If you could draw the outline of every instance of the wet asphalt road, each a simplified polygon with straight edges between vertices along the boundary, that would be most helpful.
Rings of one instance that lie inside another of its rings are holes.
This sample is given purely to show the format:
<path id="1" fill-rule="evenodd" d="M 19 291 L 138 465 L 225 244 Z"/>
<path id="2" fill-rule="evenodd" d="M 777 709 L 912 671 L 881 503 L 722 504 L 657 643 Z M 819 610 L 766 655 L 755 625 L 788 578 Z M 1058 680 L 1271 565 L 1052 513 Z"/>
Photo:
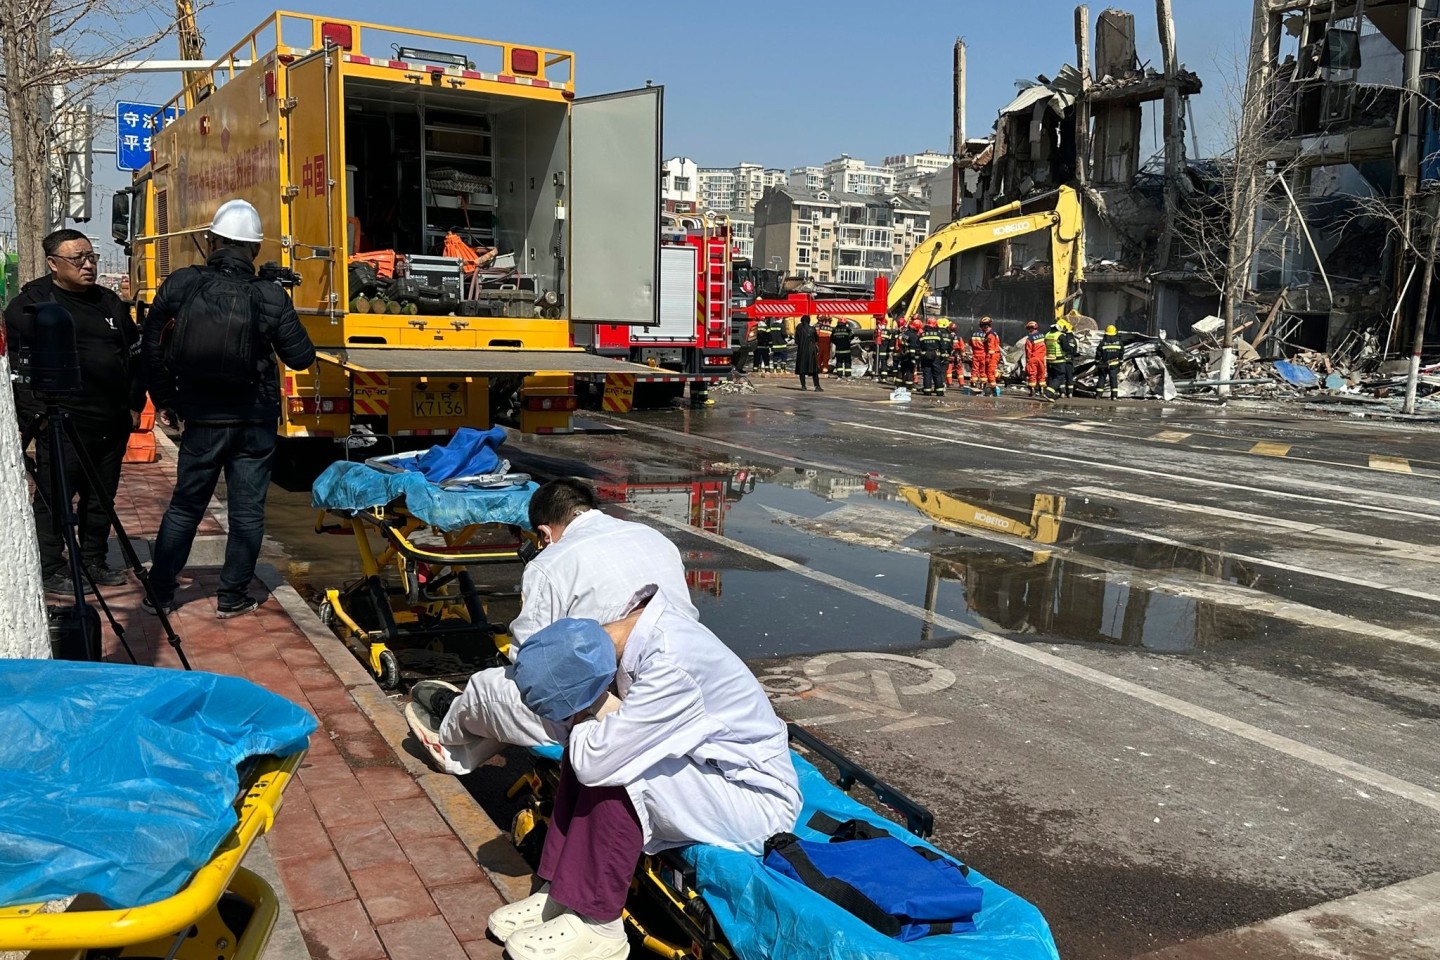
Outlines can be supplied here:
<path id="1" fill-rule="evenodd" d="M 626 433 L 518 438 L 508 453 L 519 470 L 593 477 L 615 512 L 655 523 L 681 546 L 703 620 L 753 665 L 785 717 L 808 724 L 935 812 L 938 843 L 1041 906 L 1066 958 L 1124 958 L 1432 871 L 1440 860 L 1440 551 L 1440 435 L 1431 427 L 1345 418 L 1312 420 L 1274 409 L 1039 404 L 963 397 L 892 407 L 878 388 L 854 384 L 803 394 L 784 381 L 763 381 L 756 395 L 720 395 L 714 408 L 644 413 L 614 420 Z M 340 583 L 357 569 L 353 548 L 340 538 L 315 537 L 305 495 L 274 493 L 269 532 L 301 587 Z M 499 569 L 491 585 L 513 590 L 519 570 Z"/>

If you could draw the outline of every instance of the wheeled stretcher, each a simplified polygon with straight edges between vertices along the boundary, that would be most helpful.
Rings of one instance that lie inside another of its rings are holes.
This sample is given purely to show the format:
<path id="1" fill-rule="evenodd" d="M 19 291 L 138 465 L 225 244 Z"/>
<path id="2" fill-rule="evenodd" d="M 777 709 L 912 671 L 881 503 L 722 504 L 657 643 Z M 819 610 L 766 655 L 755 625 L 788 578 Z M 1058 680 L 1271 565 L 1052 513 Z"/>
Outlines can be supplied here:
<path id="1" fill-rule="evenodd" d="M 1058 960 L 1058 950 L 1044 918 L 1032 904 L 970 868 L 968 880 L 983 891 L 983 905 L 973 931 L 935 936 L 903 943 L 883 935 L 816 892 L 765 867 L 759 858 L 743 853 L 699 844 L 643 857 L 637 870 L 624 916 L 632 941 L 669 960 L 858 960 L 862 958 L 986 960 Z M 932 813 L 804 729 L 793 724 L 788 727 L 805 804 L 795 831 L 802 839 L 826 840 L 812 823 L 861 819 L 912 844 L 923 843 L 935 827 Z M 558 780 L 560 747 L 534 749 L 534 770 L 523 775 L 509 790 L 510 797 L 525 802 L 512 823 L 512 840 L 531 863 L 537 865 Z M 849 789 L 857 784 L 867 789 L 874 799 L 904 820 L 903 827 L 847 795 Z M 830 782 L 811 761 L 834 767 L 836 780 Z"/>
<path id="2" fill-rule="evenodd" d="M 458 676 L 495 664 L 497 642 L 504 644 L 503 630 L 490 622 L 487 603 L 498 595 L 483 593 L 476 585 L 476 568 L 520 563 L 535 544 L 528 527 L 527 507 L 534 483 L 497 491 L 459 491 L 440 488 L 416 474 L 386 474 L 361 464 L 335 464 L 315 482 L 313 501 L 318 510 L 316 533 L 352 536 L 360 558 L 361 576 L 343 586 L 326 589 L 318 611 L 322 620 L 335 629 L 385 690 L 397 689 L 405 676 L 416 676 L 402 661 L 402 652 L 444 653 Z"/>

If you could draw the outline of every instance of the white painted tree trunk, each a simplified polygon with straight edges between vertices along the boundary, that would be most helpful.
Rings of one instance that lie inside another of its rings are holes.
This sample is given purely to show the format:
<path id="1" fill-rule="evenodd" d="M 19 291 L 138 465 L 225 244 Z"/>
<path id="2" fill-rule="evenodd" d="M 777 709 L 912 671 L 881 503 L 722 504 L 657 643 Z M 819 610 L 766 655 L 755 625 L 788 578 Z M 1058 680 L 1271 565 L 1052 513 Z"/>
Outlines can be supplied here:
<path id="1" fill-rule="evenodd" d="M 28 496 L 28 487 L 21 457 L 20 436 L 11 384 L 8 358 L 0 353 L 0 658 L 50 658 L 50 645 L 33 511 Z"/>

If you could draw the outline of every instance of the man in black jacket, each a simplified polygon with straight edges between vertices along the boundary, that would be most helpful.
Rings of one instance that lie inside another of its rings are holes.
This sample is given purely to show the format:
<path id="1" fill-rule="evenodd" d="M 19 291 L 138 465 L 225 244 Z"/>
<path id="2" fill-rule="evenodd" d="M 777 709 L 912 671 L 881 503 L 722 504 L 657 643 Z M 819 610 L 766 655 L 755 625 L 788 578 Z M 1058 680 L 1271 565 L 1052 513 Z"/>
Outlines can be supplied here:
<path id="1" fill-rule="evenodd" d="M 45 407 L 30 389 L 29 369 L 34 307 L 51 301 L 67 309 L 73 318 L 83 392 L 60 400 L 96 470 L 100 484 L 92 488 L 72 450 L 65 450 L 65 473 L 71 498 L 78 498 L 78 540 L 84 564 L 97 585 L 116 586 L 126 583 L 126 572 L 108 567 L 106 560 L 110 524 L 103 500 L 112 499 L 117 491 L 123 457 L 130 432 L 137 427 L 146 396 L 140 376 L 139 337 L 128 306 L 113 292 L 97 284 L 97 259 L 90 240 L 77 230 L 63 229 L 44 237 L 43 248 L 51 273 L 26 284 L 4 310 L 6 331 L 16 363 L 15 397 L 21 428 L 28 428 Z M 45 590 L 59 595 L 73 592 L 62 539 L 50 502 L 54 454 L 43 431 L 36 438 L 37 481 L 34 509 Z"/>
<path id="2" fill-rule="evenodd" d="M 219 207 L 209 230 L 210 253 L 204 266 L 180 269 L 164 282 L 144 322 L 143 352 L 148 385 L 156 406 L 175 410 L 183 425 L 175 490 L 158 532 L 150 577 L 157 602 L 172 610 L 179 572 L 185 567 L 196 531 L 223 470 L 226 479 L 230 528 L 216 601 L 218 618 L 227 619 L 253 611 L 260 603 L 247 594 L 263 539 L 265 507 L 281 405 L 275 354 L 290 368 L 302 371 L 316 361 L 313 345 L 281 286 L 258 278 L 254 264 L 262 239 L 259 213 L 247 202 L 234 199 Z"/>

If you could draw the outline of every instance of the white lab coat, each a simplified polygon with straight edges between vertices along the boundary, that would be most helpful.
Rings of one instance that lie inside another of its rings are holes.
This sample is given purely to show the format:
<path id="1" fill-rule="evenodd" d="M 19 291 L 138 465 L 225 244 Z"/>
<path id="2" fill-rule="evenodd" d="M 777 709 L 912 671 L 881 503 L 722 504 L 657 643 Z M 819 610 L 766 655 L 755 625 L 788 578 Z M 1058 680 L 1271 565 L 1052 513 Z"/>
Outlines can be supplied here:
<path id="1" fill-rule="evenodd" d="M 791 760 L 786 730 L 750 669 L 702 624 L 680 612 L 664 593 L 653 598 L 629 635 L 614 682 L 622 704 L 610 715 L 576 724 L 569 735 L 567 755 L 581 784 L 625 787 L 643 827 L 647 853 L 698 841 L 760 854 L 768 837 L 793 828 L 802 806 L 797 777 Z"/>
<path id="2" fill-rule="evenodd" d="M 567 617 L 589 618 L 605 624 L 629 614 L 635 596 L 648 585 L 657 585 L 675 615 L 698 620 L 698 612 L 690 600 L 683 563 L 676 547 L 656 530 L 642 524 L 617 519 L 594 509 L 577 515 L 565 528 L 562 536 L 527 565 L 522 578 L 522 612 L 510 623 L 511 634 L 518 646 L 543 627 Z M 481 671 L 473 675 L 437 731 L 450 756 L 446 768 L 457 773 L 470 773 L 497 752 L 499 743 L 530 747 L 563 742 L 565 729 L 542 719 L 522 704 L 511 667 Z"/>

